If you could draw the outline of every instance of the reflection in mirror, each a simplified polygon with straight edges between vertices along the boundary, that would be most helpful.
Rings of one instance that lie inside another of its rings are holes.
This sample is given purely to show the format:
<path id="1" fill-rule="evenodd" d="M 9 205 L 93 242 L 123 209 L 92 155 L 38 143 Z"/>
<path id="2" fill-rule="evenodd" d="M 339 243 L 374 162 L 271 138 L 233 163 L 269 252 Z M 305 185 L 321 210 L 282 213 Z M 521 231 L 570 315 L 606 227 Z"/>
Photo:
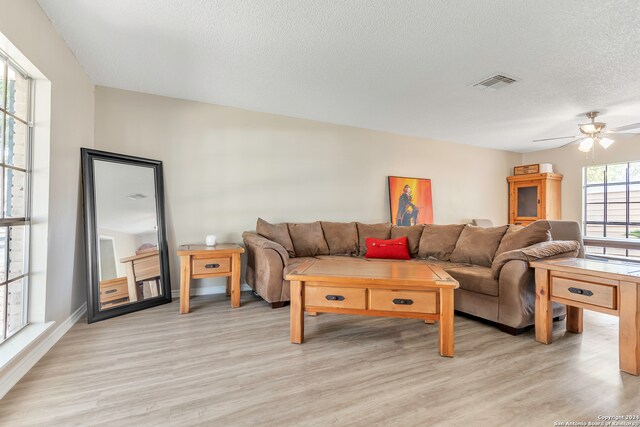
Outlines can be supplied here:
<path id="1" fill-rule="evenodd" d="M 81 152 L 87 269 L 87 322 L 91 323 L 171 302 L 171 290 L 164 206 L 163 166 L 161 161 L 83 148 Z"/>
<path id="2" fill-rule="evenodd" d="M 105 310 L 158 297 L 163 295 L 158 240 L 158 223 L 155 176 L 154 168 L 145 166 L 95 159 L 93 163 L 94 173 L 95 214 L 97 233 L 99 296 L 99 310 Z"/>

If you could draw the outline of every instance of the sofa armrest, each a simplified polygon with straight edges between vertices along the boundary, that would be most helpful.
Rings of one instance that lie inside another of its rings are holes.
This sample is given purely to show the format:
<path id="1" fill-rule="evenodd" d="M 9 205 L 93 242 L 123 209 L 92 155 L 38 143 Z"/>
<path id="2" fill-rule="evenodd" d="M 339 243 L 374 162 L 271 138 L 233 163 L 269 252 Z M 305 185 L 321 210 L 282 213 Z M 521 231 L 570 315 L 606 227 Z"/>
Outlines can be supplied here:
<path id="1" fill-rule="evenodd" d="M 530 268 L 527 260 L 511 260 L 506 262 L 501 270 L 499 278 L 499 290 L 498 323 L 515 328 L 522 328 L 533 324 L 535 316 L 535 290 L 534 269 Z M 553 303 L 553 317 L 564 315 L 566 312 L 564 304 Z"/>
<path id="2" fill-rule="evenodd" d="M 523 261 L 527 263 L 542 259 L 549 259 L 567 257 L 573 257 L 577 256 L 580 250 L 580 243 L 576 241 L 566 241 L 556 240 L 538 243 L 525 248 L 505 252 L 499 255 L 493 260 L 492 267 L 492 272 L 495 279 L 498 279 L 501 275 L 501 271 L 506 264 L 510 261 L 515 260 Z"/>
<path id="3" fill-rule="evenodd" d="M 244 242 L 247 247 L 251 246 L 257 250 L 260 249 L 271 249 L 277 252 L 280 256 L 284 265 L 288 264 L 289 257 L 288 253 L 284 247 L 278 243 L 274 241 L 267 239 L 262 236 L 258 234 L 253 232 L 245 231 L 242 236 Z"/>
<path id="4" fill-rule="evenodd" d="M 246 247 L 247 261 L 246 280 L 253 290 L 269 303 L 278 302 L 282 300 L 283 288 L 283 272 L 285 267 L 289 261 L 289 255 L 282 245 L 267 239 L 253 232 L 244 232 L 242 236 Z"/>

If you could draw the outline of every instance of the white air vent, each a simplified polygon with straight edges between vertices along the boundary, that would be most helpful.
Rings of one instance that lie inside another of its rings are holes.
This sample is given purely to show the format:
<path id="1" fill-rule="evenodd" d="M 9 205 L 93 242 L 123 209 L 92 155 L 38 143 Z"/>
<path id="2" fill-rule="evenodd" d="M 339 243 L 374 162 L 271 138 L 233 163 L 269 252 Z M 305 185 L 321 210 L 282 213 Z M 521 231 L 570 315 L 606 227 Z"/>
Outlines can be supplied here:
<path id="1" fill-rule="evenodd" d="M 514 83 L 519 80 L 513 77 L 509 77 L 504 74 L 495 74 L 490 77 L 486 78 L 479 82 L 475 83 L 469 86 L 482 90 L 489 91 L 495 91 L 499 89 Z"/>

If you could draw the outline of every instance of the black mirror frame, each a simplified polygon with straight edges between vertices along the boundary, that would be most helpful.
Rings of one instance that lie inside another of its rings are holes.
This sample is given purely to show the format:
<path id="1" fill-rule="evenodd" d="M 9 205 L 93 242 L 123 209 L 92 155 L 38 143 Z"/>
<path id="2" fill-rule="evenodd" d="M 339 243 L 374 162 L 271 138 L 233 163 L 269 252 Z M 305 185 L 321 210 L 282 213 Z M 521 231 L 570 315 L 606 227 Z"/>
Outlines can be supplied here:
<path id="1" fill-rule="evenodd" d="M 163 169 L 161 161 L 148 159 L 85 148 L 81 148 L 81 157 L 84 210 L 85 238 L 85 249 L 87 268 L 87 322 L 91 323 L 171 302 L 171 287 L 164 207 Z M 158 223 L 158 244 L 161 268 L 161 281 L 163 289 L 163 295 L 154 298 L 101 311 L 99 299 L 98 244 L 97 227 L 95 204 L 94 160 L 102 160 L 126 164 L 144 166 L 153 168 L 155 176 L 156 208 Z"/>

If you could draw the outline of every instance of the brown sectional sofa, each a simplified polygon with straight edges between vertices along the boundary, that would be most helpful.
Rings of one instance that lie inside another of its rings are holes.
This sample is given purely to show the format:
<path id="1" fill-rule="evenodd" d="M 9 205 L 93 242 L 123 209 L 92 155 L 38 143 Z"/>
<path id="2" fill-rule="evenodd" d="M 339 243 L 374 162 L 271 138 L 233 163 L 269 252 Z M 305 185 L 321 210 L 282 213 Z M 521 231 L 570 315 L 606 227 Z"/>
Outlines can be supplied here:
<path id="1" fill-rule="evenodd" d="M 455 307 L 457 311 L 494 322 L 507 332 L 515 333 L 534 323 L 534 305 L 535 301 L 533 271 L 528 261 L 547 258 L 585 256 L 579 224 L 573 221 L 538 221 L 525 228 L 515 225 L 485 228 L 459 224 L 398 227 L 388 223 L 378 224 L 319 222 L 304 224 L 270 224 L 259 218 L 256 231 L 242 233 L 248 259 L 246 279 L 253 290 L 275 308 L 289 301 L 289 282 L 283 278 L 297 264 L 313 258 L 339 258 L 347 262 L 361 262 L 382 261 L 364 258 L 366 251 L 365 238 L 370 237 L 386 239 L 407 236 L 412 259 L 400 262 L 436 263 L 460 283 L 460 288 L 455 291 Z M 564 305 L 554 305 L 554 317 L 564 316 Z"/>

